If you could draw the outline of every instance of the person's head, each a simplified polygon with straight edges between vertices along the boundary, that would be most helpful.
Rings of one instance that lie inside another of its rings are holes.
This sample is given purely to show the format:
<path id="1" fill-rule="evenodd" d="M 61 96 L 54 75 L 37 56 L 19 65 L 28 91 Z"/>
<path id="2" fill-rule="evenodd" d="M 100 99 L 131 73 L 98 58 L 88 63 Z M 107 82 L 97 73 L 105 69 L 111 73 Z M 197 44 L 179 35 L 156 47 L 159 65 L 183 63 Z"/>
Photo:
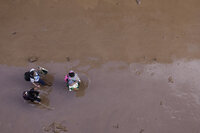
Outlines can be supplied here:
<path id="1" fill-rule="evenodd" d="M 24 99 L 25 98 L 28 97 L 28 91 L 24 91 L 23 94 Z"/>
<path id="2" fill-rule="evenodd" d="M 71 70 L 69 73 L 70 78 L 71 77 L 74 77 L 75 75 L 74 71 Z"/>
<path id="3" fill-rule="evenodd" d="M 34 73 L 36 72 L 32 71 L 30 73 L 30 77 L 34 77 Z"/>

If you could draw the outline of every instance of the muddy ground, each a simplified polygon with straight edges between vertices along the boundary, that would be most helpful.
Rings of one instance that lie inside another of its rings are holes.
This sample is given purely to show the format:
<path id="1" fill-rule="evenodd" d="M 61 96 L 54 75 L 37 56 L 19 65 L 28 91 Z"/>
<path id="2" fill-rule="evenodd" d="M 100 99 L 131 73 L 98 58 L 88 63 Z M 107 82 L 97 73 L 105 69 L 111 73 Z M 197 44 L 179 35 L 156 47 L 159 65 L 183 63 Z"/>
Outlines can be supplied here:
<path id="1" fill-rule="evenodd" d="M 200 21 L 200 1 L 196 0 L 161 0 L 141 0 L 140 5 L 134 0 L 40 0 L 0 0 L 0 86 L 0 102 L 1 106 L 0 113 L 0 132 L 5 133 L 17 132 L 22 133 L 62 132 L 81 133 L 120 133 L 124 132 L 143 133 L 196 133 L 200 132 L 200 100 L 199 79 L 200 73 L 199 69 L 200 63 L 200 41 L 199 37 L 200 29 L 199 25 Z M 23 79 L 24 72 L 39 65 L 43 66 L 49 70 L 49 74 L 48 79 L 54 84 L 50 87 L 42 87 L 42 97 L 44 106 L 53 107 L 52 111 L 40 105 L 35 105 L 24 101 L 22 97 L 22 92 L 32 87 L 31 83 L 27 82 Z M 77 71 L 80 75 L 82 82 L 81 90 L 77 92 L 69 92 L 65 89 L 64 76 L 71 69 Z M 27 60 L 33 56 L 37 57 L 38 61 L 31 63 Z"/>

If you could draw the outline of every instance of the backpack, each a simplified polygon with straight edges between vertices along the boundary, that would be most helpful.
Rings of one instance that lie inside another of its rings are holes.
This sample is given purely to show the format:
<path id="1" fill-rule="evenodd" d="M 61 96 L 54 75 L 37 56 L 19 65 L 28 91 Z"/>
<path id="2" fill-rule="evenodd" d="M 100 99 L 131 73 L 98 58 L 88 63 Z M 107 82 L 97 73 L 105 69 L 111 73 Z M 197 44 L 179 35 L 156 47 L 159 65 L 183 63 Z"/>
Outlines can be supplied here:
<path id="1" fill-rule="evenodd" d="M 25 72 L 24 77 L 24 78 L 26 81 L 30 81 L 30 72 L 28 71 L 29 72 Z"/>

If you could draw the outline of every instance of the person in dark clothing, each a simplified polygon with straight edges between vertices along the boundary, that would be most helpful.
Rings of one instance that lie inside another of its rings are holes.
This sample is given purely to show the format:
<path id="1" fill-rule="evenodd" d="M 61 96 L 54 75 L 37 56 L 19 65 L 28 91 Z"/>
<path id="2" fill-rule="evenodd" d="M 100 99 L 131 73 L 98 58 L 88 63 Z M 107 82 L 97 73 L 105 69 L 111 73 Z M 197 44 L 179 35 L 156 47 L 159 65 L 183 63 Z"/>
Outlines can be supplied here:
<path id="1" fill-rule="evenodd" d="M 28 91 L 24 91 L 23 94 L 23 98 L 26 100 L 33 102 L 41 102 L 41 100 L 39 96 L 39 93 L 36 89 L 38 88 L 33 88 Z"/>

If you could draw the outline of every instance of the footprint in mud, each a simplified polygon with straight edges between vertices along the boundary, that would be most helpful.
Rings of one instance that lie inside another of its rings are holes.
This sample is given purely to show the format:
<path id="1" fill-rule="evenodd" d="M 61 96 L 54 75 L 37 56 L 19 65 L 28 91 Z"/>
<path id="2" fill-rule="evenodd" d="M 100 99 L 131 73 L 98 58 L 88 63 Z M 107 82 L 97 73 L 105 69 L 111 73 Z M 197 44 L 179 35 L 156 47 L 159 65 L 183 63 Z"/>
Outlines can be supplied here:
<path id="1" fill-rule="evenodd" d="M 158 59 L 157 58 L 153 58 L 152 60 L 153 62 L 157 62 Z"/>
<path id="2" fill-rule="evenodd" d="M 69 56 L 66 57 L 67 62 L 71 62 L 69 61 L 71 60 Z"/>
<path id="3" fill-rule="evenodd" d="M 18 32 L 13 32 L 12 35 L 16 35 L 17 33 Z"/>
<path id="4" fill-rule="evenodd" d="M 90 81 L 88 77 L 85 75 L 80 75 L 80 77 L 81 81 L 80 86 L 78 91 L 74 91 L 76 92 L 76 97 L 81 97 L 85 95 L 85 91 L 89 86 L 89 81 Z"/>
<path id="5" fill-rule="evenodd" d="M 168 79 L 168 83 L 174 83 L 172 76 L 169 76 Z"/>
<path id="6" fill-rule="evenodd" d="M 149 75 L 154 76 L 156 74 L 153 72 Z"/>
<path id="7" fill-rule="evenodd" d="M 119 128 L 119 124 L 115 124 L 117 125 L 113 125 L 113 128 Z"/>
<path id="8" fill-rule="evenodd" d="M 37 61 L 39 58 L 35 56 L 32 56 L 28 58 L 28 62 L 32 63 Z"/>
<path id="9" fill-rule="evenodd" d="M 44 131 L 47 132 L 55 133 L 66 132 L 68 131 L 65 125 L 64 127 L 63 124 L 58 122 L 52 122 L 51 124 L 46 127 L 44 127 Z"/>
<path id="10" fill-rule="evenodd" d="M 141 72 L 140 71 L 136 71 L 136 75 L 141 75 Z"/>
<path id="11" fill-rule="evenodd" d="M 139 6 L 141 4 L 141 0 L 136 0 L 136 2 Z"/>
<path id="12" fill-rule="evenodd" d="M 144 131 L 144 129 L 141 129 L 139 133 L 143 133 Z"/>

